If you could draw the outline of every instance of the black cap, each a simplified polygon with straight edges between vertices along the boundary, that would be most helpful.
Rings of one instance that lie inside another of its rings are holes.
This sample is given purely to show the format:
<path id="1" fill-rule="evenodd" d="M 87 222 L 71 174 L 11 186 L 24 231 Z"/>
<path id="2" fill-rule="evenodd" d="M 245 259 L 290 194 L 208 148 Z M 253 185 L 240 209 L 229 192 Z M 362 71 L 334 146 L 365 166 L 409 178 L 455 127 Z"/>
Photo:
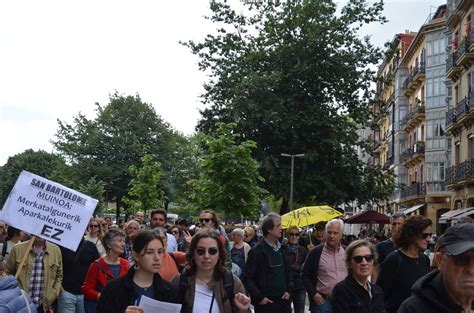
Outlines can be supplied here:
<path id="1" fill-rule="evenodd" d="M 440 240 L 441 240 L 440 246 L 440 250 L 444 251 L 451 255 L 458 255 L 470 250 L 474 250 L 474 224 L 461 223 L 453 226 L 449 227 Z"/>

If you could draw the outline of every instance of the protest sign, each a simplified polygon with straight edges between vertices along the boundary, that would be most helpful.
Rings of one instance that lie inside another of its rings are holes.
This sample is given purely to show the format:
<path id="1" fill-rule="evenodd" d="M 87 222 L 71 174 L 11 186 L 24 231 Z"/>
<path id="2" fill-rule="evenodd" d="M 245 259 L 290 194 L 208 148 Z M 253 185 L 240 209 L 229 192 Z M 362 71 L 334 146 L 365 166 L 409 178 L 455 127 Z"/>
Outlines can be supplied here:
<path id="1" fill-rule="evenodd" d="M 0 219 L 12 226 L 40 237 L 54 243 L 75 251 L 78 246 L 96 206 L 98 201 L 86 195 L 57 183 L 26 171 L 22 171 L 7 199 L 0 214 Z"/>

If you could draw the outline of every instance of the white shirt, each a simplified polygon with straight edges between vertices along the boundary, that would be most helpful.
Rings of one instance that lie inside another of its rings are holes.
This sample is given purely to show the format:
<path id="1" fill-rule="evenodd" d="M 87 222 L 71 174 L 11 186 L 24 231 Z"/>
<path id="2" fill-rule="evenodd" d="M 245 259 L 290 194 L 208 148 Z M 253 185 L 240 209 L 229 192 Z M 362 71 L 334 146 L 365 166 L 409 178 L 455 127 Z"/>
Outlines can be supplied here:
<path id="1" fill-rule="evenodd" d="M 211 299 L 213 299 L 213 292 L 208 286 L 196 284 L 195 287 L 195 295 L 193 309 L 193 313 L 209 313 L 211 306 Z M 218 305 L 214 297 L 212 308 L 212 313 L 220 313 Z"/>

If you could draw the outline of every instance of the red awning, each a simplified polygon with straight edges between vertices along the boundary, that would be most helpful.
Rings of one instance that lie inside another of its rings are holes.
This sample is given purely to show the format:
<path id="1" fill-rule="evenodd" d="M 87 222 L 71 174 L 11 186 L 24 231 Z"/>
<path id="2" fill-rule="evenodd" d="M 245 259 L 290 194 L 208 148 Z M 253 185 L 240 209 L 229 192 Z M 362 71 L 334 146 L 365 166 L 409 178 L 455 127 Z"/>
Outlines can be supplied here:
<path id="1" fill-rule="evenodd" d="M 345 222 L 349 224 L 389 224 L 390 222 L 390 217 L 384 214 L 382 214 L 372 210 L 368 210 L 356 214 L 348 218 L 347 218 Z"/>

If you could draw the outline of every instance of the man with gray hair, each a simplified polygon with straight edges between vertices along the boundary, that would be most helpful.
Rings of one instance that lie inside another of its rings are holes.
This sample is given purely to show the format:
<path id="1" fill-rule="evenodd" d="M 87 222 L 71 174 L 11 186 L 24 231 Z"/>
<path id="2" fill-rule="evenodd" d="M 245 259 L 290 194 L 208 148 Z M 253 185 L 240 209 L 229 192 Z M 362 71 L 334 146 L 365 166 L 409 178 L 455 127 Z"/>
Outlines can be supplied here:
<path id="1" fill-rule="evenodd" d="M 282 232 L 281 219 L 280 215 L 273 213 L 269 213 L 264 217 L 261 227 L 264 238 L 259 241 L 249 252 L 243 275 L 243 281 L 247 290 L 249 291 L 256 313 L 291 313 L 290 296 L 290 292 L 293 286 L 291 271 L 289 263 L 287 261 L 287 247 L 283 245 L 279 242 Z"/>
<path id="2" fill-rule="evenodd" d="M 329 298 L 335 285 L 344 279 L 347 275 L 347 271 L 344 260 L 345 258 L 345 253 L 344 249 L 341 245 L 344 224 L 342 220 L 338 219 L 333 219 L 328 222 L 325 227 L 326 237 L 326 242 L 312 249 L 308 255 L 302 269 L 301 277 L 310 301 L 310 309 L 311 313 L 331 313 L 332 309 Z"/>
<path id="3" fill-rule="evenodd" d="M 376 248 L 378 256 L 377 263 L 380 265 L 390 253 L 396 249 L 393 238 L 395 234 L 400 228 L 406 218 L 405 214 L 401 212 L 396 212 L 398 213 L 393 214 L 391 218 L 391 237 L 388 239 L 377 244 Z"/>

